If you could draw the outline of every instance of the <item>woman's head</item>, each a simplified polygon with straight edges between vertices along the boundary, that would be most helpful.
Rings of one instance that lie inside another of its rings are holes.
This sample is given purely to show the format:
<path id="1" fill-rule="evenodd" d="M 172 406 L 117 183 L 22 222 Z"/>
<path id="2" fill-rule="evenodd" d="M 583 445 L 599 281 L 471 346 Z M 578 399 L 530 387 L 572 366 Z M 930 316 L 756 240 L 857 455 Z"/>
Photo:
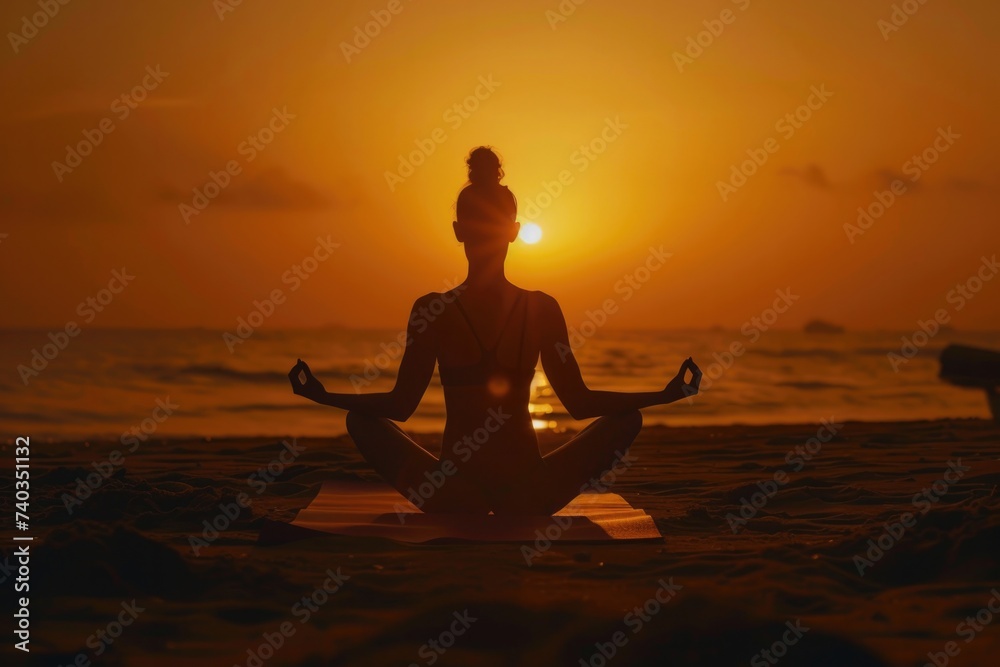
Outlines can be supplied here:
<path id="1" fill-rule="evenodd" d="M 456 207 L 457 220 L 455 224 L 455 232 L 459 242 L 476 244 L 501 242 L 510 244 L 517 236 L 519 226 L 516 221 L 517 205 L 515 197 L 507 187 L 500 184 L 504 174 L 499 156 L 490 147 L 480 147 L 473 150 L 467 159 L 469 181 L 459 195 Z"/>

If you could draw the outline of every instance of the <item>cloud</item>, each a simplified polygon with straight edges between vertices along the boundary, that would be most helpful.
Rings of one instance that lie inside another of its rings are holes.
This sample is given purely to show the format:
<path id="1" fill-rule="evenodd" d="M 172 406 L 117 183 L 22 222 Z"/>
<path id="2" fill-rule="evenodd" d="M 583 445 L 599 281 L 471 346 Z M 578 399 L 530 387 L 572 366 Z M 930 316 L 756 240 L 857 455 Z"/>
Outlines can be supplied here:
<path id="1" fill-rule="evenodd" d="M 225 165 L 225 154 L 192 139 L 185 126 L 172 114 L 139 114 L 117 123 L 111 133 L 99 135 L 100 139 L 74 169 L 56 174 L 54 163 L 69 164 L 66 147 L 79 145 L 85 138 L 83 131 L 95 128 L 94 116 L 69 111 L 61 114 L 34 113 L 31 118 L 0 123 L 8 131 L 0 153 L 0 214 L 5 220 L 48 223 L 71 222 L 134 223 L 150 214 L 164 202 L 192 201 L 192 188 L 205 185 L 209 169 Z M 256 170 L 239 173 L 218 199 L 224 205 L 265 210 L 310 209 L 329 205 L 327 193 L 298 180 L 273 163 L 270 169 L 255 163 Z M 166 106 L 186 106 L 189 102 L 179 99 L 162 100 Z"/>
<path id="2" fill-rule="evenodd" d="M 232 177 L 231 184 L 213 199 L 213 203 L 232 207 L 274 210 L 285 209 L 308 209 L 321 208 L 329 205 L 330 201 L 325 195 L 307 183 L 293 179 L 284 168 L 273 167 L 253 175 L 242 173 Z M 190 203 L 194 195 L 192 190 L 183 191 L 172 186 L 160 189 L 160 199 L 173 204 Z M 199 190 L 205 183 L 198 183 Z"/>
<path id="3" fill-rule="evenodd" d="M 912 176 L 893 168 L 881 167 L 874 170 L 862 181 L 865 185 L 882 191 L 892 189 L 893 183 L 898 181 L 903 183 L 907 192 L 925 192 L 933 190 L 946 190 L 955 194 L 959 193 L 968 194 L 991 192 L 995 190 L 991 181 L 973 177 L 953 177 L 943 181 L 929 181 L 923 177 L 915 181 Z M 780 170 L 780 174 L 794 178 L 807 185 L 823 190 L 830 190 L 834 188 L 825 171 L 818 163 L 808 163 L 801 167 L 786 166 Z"/>
<path id="4" fill-rule="evenodd" d="M 158 114 L 137 115 L 116 123 L 111 133 L 96 132 L 95 117 L 68 111 L 62 114 L 44 115 L 0 124 L 5 130 L 5 141 L 0 153 L 0 214 L 23 221 L 74 221 L 129 222 L 143 216 L 149 207 L 149 194 L 163 178 L 162 174 L 193 173 L 192 165 L 204 160 L 201 150 L 169 127 Z M 68 155 L 71 146 L 78 156 L 72 161 Z M 79 148 L 85 144 L 90 148 L 85 152 Z"/>
<path id="5" fill-rule="evenodd" d="M 41 121 L 59 122 L 63 120 L 70 120 L 75 127 L 86 128 L 96 127 L 105 117 L 116 123 L 123 122 L 121 111 L 112 110 L 111 105 L 116 99 L 103 104 L 91 98 L 67 95 L 67 96 L 44 101 L 31 108 L 13 110 L 10 114 L 3 117 L 2 121 L 6 123 L 35 123 Z M 156 96 L 143 100 L 135 113 L 151 110 L 184 108 L 199 106 L 200 102 L 193 98 Z"/>
<path id="6" fill-rule="evenodd" d="M 953 177 L 943 181 L 928 181 L 927 177 L 922 177 L 918 180 L 913 180 L 912 176 L 901 173 L 891 169 L 884 168 L 875 172 L 875 176 L 878 180 L 878 186 L 882 189 L 889 189 L 894 181 L 898 180 L 904 183 L 908 192 L 913 192 L 937 190 L 944 190 L 956 193 L 975 193 L 991 191 L 993 186 L 988 182 L 974 178 L 960 177 Z"/>
<path id="7" fill-rule="evenodd" d="M 877 180 L 878 187 L 883 190 L 890 190 L 896 181 L 902 182 L 905 186 L 907 192 L 916 192 L 924 189 L 924 185 L 919 181 L 914 181 L 912 177 L 890 168 L 882 168 L 875 171 L 874 175 Z"/>
<path id="8" fill-rule="evenodd" d="M 113 194 L 98 188 L 89 189 L 72 187 L 31 190 L 5 187 L 0 191 L 0 211 L 8 218 L 23 220 L 73 220 L 118 221 L 129 218 L 119 203 Z"/>
<path id="9" fill-rule="evenodd" d="M 976 179 L 966 178 L 952 178 L 946 184 L 949 189 L 970 193 L 987 191 L 991 189 L 990 185 L 985 182 Z"/>
<path id="10" fill-rule="evenodd" d="M 787 167 L 781 170 L 782 174 L 793 176 L 798 178 L 808 185 L 821 189 L 829 189 L 832 187 L 823 169 L 817 163 L 810 163 L 801 168 Z"/>

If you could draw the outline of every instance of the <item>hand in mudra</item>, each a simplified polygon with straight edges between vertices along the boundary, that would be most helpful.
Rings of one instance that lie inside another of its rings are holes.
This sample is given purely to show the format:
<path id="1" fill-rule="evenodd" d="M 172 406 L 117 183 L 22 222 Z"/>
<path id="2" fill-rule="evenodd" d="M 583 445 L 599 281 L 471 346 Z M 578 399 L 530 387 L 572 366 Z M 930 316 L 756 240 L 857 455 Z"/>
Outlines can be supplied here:
<path id="1" fill-rule="evenodd" d="M 288 376 L 291 383 L 293 392 L 297 395 L 303 396 L 315 401 L 326 393 L 325 387 L 312 373 L 310 369 L 306 363 L 299 359 L 289 372 Z"/>
<path id="2" fill-rule="evenodd" d="M 664 392 L 671 400 L 678 400 L 682 398 L 687 398 L 698 394 L 702 377 L 702 372 L 690 356 L 681 365 L 676 375 L 666 386 Z M 691 381 L 686 380 L 687 371 L 691 371 Z"/>

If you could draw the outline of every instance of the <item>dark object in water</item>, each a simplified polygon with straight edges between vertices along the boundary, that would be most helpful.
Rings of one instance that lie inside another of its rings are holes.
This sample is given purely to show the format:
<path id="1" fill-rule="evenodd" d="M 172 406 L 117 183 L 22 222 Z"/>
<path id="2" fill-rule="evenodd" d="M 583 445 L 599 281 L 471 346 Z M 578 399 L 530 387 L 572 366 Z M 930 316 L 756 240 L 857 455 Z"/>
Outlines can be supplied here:
<path id="1" fill-rule="evenodd" d="M 1000 371 L 1000 352 L 958 345 L 950 345 L 942 351 L 940 359 L 941 367 L 940 378 L 952 384 L 963 387 L 979 388 L 985 390 L 994 419 L 1000 422 Z"/>
<path id="2" fill-rule="evenodd" d="M 821 320 L 812 320 L 805 325 L 804 332 L 810 334 L 842 334 L 846 331 L 844 327 Z"/>

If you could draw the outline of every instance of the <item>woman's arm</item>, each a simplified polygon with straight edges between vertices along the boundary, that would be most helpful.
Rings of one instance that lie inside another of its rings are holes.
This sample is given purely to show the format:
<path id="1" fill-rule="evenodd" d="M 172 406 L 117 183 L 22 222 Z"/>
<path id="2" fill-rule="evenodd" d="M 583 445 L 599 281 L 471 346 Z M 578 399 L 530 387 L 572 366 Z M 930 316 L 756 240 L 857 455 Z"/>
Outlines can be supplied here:
<path id="1" fill-rule="evenodd" d="M 623 392 L 597 391 L 589 389 L 584 381 L 577 361 L 570 346 L 564 317 L 558 304 L 551 296 L 542 295 L 542 331 L 541 358 L 544 371 L 554 391 L 569 413 L 575 420 L 626 412 L 656 405 L 667 404 L 697 394 L 702 375 L 700 370 L 690 357 L 684 361 L 675 377 L 661 391 L 643 392 Z M 690 383 L 686 379 L 687 371 L 691 371 L 692 377 Z"/>
<path id="2" fill-rule="evenodd" d="M 321 382 L 314 377 L 307 364 L 299 360 L 289 373 L 293 392 L 320 404 L 358 412 L 369 416 L 386 418 L 398 421 L 405 421 L 413 414 L 431 379 L 437 356 L 434 334 L 427 321 L 421 314 L 421 308 L 430 295 L 417 300 L 412 309 L 407 329 L 406 345 L 394 388 L 388 392 L 364 394 L 348 394 L 327 392 Z M 306 379 L 300 382 L 300 373 Z"/>

